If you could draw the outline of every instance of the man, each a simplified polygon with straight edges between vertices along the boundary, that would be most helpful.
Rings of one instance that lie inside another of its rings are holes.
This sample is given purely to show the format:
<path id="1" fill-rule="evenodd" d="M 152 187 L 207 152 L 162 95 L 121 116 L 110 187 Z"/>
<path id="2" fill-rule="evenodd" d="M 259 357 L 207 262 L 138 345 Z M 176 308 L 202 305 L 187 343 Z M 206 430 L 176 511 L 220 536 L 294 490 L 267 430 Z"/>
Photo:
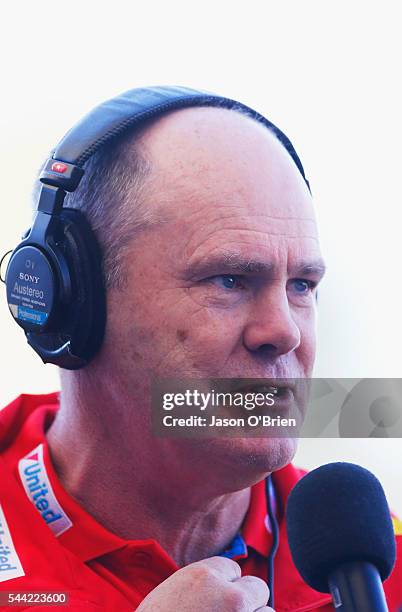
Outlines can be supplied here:
<path id="1" fill-rule="evenodd" d="M 276 562 L 275 609 L 281 611 L 331 610 L 329 596 L 314 591 L 302 582 L 292 563 L 286 540 L 283 510 L 287 495 L 302 474 L 289 464 L 297 448 L 294 438 L 217 438 L 206 440 L 154 437 L 150 427 L 150 383 L 157 378 L 302 378 L 311 376 L 315 356 L 316 288 L 324 272 L 310 192 L 291 156 L 271 131 L 244 114 L 223 108 L 200 107 L 169 112 L 119 144 L 109 168 L 109 191 L 120 206 L 105 224 L 98 197 L 86 204 L 104 251 L 108 317 L 104 343 L 94 361 L 79 371 L 61 370 L 60 408 L 58 395 L 20 399 L 2 412 L 5 489 L 17 474 L 20 488 L 15 502 L 25 526 L 12 537 L 25 572 L 6 584 L 7 590 L 68 590 L 71 609 L 160 611 L 221 610 L 268 610 L 267 559 L 272 543 L 271 526 L 266 517 L 264 478 L 272 472 L 281 540 Z M 97 159 L 87 169 L 86 181 L 66 205 L 79 207 L 93 193 Z M 397 577 L 395 571 L 388 588 L 390 606 L 397 607 Z M 127 178 L 125 193 L 110 169 L 121 165 Z"/>

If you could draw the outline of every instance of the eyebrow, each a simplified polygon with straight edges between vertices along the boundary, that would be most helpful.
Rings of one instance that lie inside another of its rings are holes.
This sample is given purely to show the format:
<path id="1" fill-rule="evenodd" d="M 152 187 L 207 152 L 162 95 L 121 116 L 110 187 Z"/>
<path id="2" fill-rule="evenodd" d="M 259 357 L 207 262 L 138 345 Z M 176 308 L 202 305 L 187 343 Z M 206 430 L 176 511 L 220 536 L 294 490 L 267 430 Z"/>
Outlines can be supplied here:
<path id="1" fill-rule="evenodd" d="M 223 252 L 206 257 L 199 261 L 188 265 L 185 271 L 187 276 L 194 277 L 204 274 L 221 273 L 226 270 L 234 274 L 262 274 L 271 275 L 277 267 L 274 263 L 246 257 L 235 252 Z M 292 274 L 304 276 L 313 275 L 321 277 L 324 275 L 326 268 L 324 261 L 320 258 L 312 261 L 302 261 L 295 265 L 290 270 Z"/>

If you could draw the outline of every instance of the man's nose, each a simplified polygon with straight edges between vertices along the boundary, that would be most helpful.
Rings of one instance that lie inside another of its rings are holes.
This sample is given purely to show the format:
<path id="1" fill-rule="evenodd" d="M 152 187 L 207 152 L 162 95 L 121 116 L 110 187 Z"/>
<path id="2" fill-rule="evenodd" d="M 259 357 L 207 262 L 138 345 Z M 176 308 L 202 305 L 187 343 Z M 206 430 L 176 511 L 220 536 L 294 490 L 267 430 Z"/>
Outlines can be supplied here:
<path id="1" fill-rule="evenodd" d="M 265 355 L 274 358 L 289 353 L 297 349 L 300 344 L 301 338 L 300 330 L 292 317 L 287 297 L 285 290 L 276 290 L 260 296 L 254 303 L 253 307 L 250 311 L 248 320 L 245 326 L 243 337 L 244 344 L 248 350 L 256 352 L 264 352 Z"/>

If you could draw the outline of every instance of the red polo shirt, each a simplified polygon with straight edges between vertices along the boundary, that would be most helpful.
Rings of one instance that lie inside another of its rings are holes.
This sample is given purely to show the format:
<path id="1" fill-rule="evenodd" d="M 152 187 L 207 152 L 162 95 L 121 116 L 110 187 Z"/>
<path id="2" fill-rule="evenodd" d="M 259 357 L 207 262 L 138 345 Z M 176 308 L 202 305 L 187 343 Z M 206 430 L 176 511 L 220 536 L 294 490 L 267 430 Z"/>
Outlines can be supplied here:
<path id="1" fill-rule="evenodd" d="M 64 490 L 51 463 L 45 433 L 52 421 L 59 406 L 58 393 L 34 396 L 22 395 L 0 412 L 0 591 L 67 591 L 69 595 L 69 610 L 133 611 L 150 591 L 179 568 L 155 540 L 125 540 L 106 530 Z M 305 472 L 289 465 L 273 475 L 279 525 L 280 543 L 275 562 L 275 608 L 277 612 L 306 612 L 311 610 L 330 611 L 330 596 L 314 591 L 303 582 L 292 562 L 288 546 L 283 511 L 288 493 Z M 267 516 L 264 481 L 252 487 L 251 502 L 240 532 L 224 555 L 236 559 L 241 566 L 243 575 L 251 574 L 267 580 L 267 558 L 271 545 L 271 536 Z M 384 586 L 391 612 L 396 612 L 402 604 L 402 563 L 398 561 L 395 570 Z M 394 522 L 400 558 L 402 552 L 402 525 L 395 518 Z"/>

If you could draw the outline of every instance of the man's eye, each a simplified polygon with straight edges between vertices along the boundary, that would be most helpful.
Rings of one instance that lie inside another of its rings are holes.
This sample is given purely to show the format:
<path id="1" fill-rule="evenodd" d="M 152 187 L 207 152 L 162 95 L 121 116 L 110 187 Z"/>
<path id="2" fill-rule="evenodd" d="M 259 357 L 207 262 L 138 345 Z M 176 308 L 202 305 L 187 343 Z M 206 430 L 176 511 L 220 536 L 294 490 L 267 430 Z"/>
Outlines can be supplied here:
<path id="1" fill-rule="evenodd" d="M 231 275 L 225 274 L 227 275 L 217 275 L 210 278 L 209 280 L 215 282 L 220 286 L 226 289 L 233 289 L 238 288 L 239 284 L 239 277 L 235 275 Z"/>
<path id="2" fill-rule="evenodd" d="M 302 294 L 306 294 L 313 289 L 316 285 L 317 284 L 312 281 L 301 279 L 295 279 L 293 282 L 293 286 L 296 292 Z"/>

